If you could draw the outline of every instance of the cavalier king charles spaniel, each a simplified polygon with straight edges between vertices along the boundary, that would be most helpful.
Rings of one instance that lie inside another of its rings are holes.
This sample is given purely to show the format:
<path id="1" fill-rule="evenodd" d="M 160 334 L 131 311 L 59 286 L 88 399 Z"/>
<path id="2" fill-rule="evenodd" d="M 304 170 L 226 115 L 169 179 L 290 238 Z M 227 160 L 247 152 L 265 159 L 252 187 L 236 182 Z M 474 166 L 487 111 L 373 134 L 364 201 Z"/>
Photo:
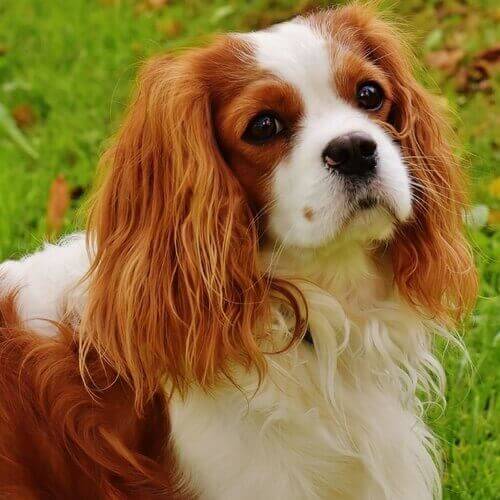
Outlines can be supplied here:
<path id="1" fill-rule="evenodd" d="M 431 350 L 435 334 L 452 339 L 451 331 L 473 304 L 477 279 L 462 225 L 464 191 L 460 170 L 447 142 L 447 128 L 434 99 L 413 77 L 410 59 L 396 31 L 367 7 L 356 4 L 297 18 L 255 33 L 223 35 L 208 47 L 153 58 L 141 71 L 136 95 L 116 139 L 103 158 L 104 175 L 91 203 L 87 229 L 21 260 L 0 265 L 0 497 L 20 499 L 101 499 L 149 498 L 227 500 L 401 499 L 422 500 L 441 497 L 439 444 L 424 420 L 425 406 L 444 391 L 444 371 Z"/>

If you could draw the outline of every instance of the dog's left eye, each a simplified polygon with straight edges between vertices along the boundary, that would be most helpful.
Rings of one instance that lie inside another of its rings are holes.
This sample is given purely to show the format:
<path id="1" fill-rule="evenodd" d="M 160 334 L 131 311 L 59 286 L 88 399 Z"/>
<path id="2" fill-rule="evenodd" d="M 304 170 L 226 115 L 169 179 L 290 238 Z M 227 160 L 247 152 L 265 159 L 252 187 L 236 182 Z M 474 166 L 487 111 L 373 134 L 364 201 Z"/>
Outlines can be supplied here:
<path id="1" fill-rule="evenodd" d="M 273 138 L 281 132 L 284 128 L 282 123 L 275 115 L 265 113 L 257 116 L 250 122 L 243 136 L 244 139 L 248 142 L 260 144 Z"/>
<path id="2" fill-rule="evenodd" d="M 356 98 L 360 107 L 366 110 L 372 111 L 376 111 L 380 109 L 384 101 L 384 93 L 381 87 L 377 82 L 369 81 L 370 82 L 365 82 L 358 86 Z"/>

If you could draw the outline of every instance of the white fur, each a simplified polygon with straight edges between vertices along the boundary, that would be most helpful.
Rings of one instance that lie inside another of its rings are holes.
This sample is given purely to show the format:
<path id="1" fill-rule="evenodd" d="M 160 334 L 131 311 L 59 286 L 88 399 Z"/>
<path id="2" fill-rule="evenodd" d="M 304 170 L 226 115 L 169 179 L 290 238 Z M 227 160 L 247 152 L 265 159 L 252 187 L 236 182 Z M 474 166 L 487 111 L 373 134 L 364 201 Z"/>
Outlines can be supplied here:
<path id="1" fill-rule="evenodd" d="M 269 215 L 269 226 L 273 235 L 287 245 L 296 245 L 302 247 L 316 247 L 325 244 L 344 230 L 350 230 L 353 223 L 373 232 L 374 224 L 379 230 L 378 239 L 385 240 L 392 231 L 393 221 L 384 209 L 369 210 L 370 214 L 353 212 L 354 202 L 370 195 L 386 203 L 400 221 L 404 221 L 411 213 L 411 196 L 409 175 L 398 148 L 388 134 L 365 114 L 337 96 L 332 79 L 332 53 L 346 51 L 345 47 L 332 45 L 332 41 L 315 30 L 304 21 L 296 20 L 275 26 L 271 29 L 241 36 L 255 47 L 255 59 L 259 66 L 294 86 L 301 96 L 304 106 L 304 115 L 290 155 L 280 162 L 275 171 L 273 186 L 274 203 Z M 377 145 L 378 158 L 377 175 L 373 181 L 365 186 L 361 186 L 355 194 L 347 190 L 345 180 L 340 175 L 330 172 L 323 163 L 322 152 L 331 140 L 341 135 L 355 131 L 363 131 L 371 135 Z M 312 210 L 314 216 L 311 220 L 304 217 L 304 209 Z"/>
<path id="2" fill-rule="evenodd" d="M 306 343 L 284 354 L 268 356 L 269 374 L 259 391 L 255 375 L 239 373 L 240 391 L 229 383 L 210 394 L 194 389 L 186 400 L 174 399 L 171 408 L 172 430 L 175 447 L 187 479 L 206 500 L 339 499 L 366 500 L 388 499 L 425 500 L 440 496 L 440 480 L 435 439 L 422 420 L 422 404 L 415 394 L 418 388 L 429 398 L 432 393 L 442 395 L 444 376 L 441 366 L 431 353 L 430 326 L 383 287 L 385 280 L 370 263 L 360 245 L 333 246 L 323 255 L 286 252 L 274 264 L 270 264 L 271 254 L 264 258 L 276 274 L 294 278 L 300 268 L 300 278 L 311 278 L 311 284 L 296 280 L 306 297 L 309 308 L 309 324 L 315 348 Z M 287 338 L 287 320 L 276 306 L 274 329 L 275 338 Z"/>
<path id="3" fill-rule="evenodd" d="M 85 243 L 85 237 L 83 233 L 73 235 L 61 241 L 58 245 L 46 244 L 43 249 L 18 261 L 6 261 L 0 265 L 0 296 L 7 292 L 18 290 L 17 307 L 20 315 L 26 321 L 26 325 L 45 335 L 53 335 L 57 330 L 51 322 L 62 319 L 62 315 L 73 313 L 80 314 L 84 305 L 85 297 L 83 285 L 78 286 L 79 281 L 89 269 L 89 258 Z"/>

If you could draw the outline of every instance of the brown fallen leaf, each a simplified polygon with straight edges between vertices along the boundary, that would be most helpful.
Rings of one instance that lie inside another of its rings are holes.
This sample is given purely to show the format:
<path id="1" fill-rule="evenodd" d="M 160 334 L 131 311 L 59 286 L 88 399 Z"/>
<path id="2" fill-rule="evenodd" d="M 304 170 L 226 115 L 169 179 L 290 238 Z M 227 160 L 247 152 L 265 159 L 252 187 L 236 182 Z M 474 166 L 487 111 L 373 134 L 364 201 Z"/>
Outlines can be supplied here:
<path id="1" fill-rule="evenodd" d="M 0 44 L 0 56 L 4 56 L 8 51 L 8 47 L 6 45 L 2 44 Z"/>
<path id="2" fill-rule="evenodd" d="M 499 63 L 500 61 L 500 44 L 497 44 L 482 51 L 477 54 L 475 58 L 478 60 L 483 60 L 487 61 L 491 63 Z"/>
<path id="3" fill-rule="evenodd" d="M 11 113 L 18 127 L 22 129 L 27 128 L 33 125 L 36 121 L 36 116 L 34 111 L 32 107 L 28 104 L 20 104 L 12 109 Z"/>
<path id="4" fill-rule="evenodd" d="M 500 45 L 495 45 L 476 54 L 472 59 L 469 64 L 459 70 L 455 76 L 455 85 L 458 91 L 468 93 L 477 91 L 488 92 L 492 92 L 493 88 L 491 80 L 492 76 L 500 70 Z"/>
<path id="5" fill-rule="evenodd" d="M 431 67 L 440 70 L 449 76 L 454 73 L 464 56 L 464 50 L 457 48 L 452 49 L 446 49 L 430 52 L 425 56 L 426 63 Z"/>
<path id="6" fill-rule="evenodd" d="M 59 175 L 52 183 L 50 189 L 47 207 L 46 224 L 46 233 L 49 240 L 57 237 L 60 233 L 63 226 L 65 216 L 69 207 L 70 201 L 70 189 L 68 184 L 63 175 Z"/>

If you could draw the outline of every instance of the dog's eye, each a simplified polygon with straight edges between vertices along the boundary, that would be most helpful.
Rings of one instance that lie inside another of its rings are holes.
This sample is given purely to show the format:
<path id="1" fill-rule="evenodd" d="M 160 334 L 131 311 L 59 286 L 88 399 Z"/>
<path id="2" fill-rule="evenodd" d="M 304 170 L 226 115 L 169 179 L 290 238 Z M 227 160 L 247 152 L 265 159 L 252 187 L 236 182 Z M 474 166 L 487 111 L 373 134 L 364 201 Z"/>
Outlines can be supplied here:
<path id="1" fill-rule="evenodd" d="M 275 115 L 265 113 L 257 116 L 250 122 L 243 136 L 246 141 L 253 143 L 262 143 L 273 138 L 281 132 L 284 128 L 282 123 Z"/>
<path id="2" fill-rule="evenodd" d="M 381 108 L 384 101 L 384 93 L 382 89 L 378 83 L 371 81 L 367 81 L 369 82 L 364 82 L 358 86 L 356 97 L 358 103 L 360 107 L 366 110 L 373 111 L 379 110 Z"/>

